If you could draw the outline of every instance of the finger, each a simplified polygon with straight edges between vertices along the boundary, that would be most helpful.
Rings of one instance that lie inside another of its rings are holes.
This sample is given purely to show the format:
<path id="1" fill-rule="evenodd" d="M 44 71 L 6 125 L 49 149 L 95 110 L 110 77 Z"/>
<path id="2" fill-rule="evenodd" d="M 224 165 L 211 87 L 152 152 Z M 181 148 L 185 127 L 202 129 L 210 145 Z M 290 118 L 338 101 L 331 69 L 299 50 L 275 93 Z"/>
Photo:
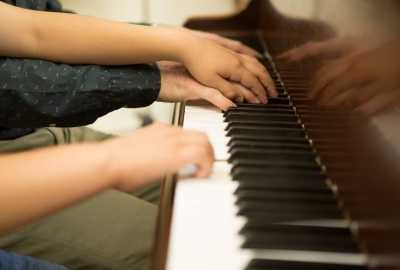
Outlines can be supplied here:
<path id="1" fill-rule="evenodd" d="M 259 100 L 263 103 L 267 103 L 266 93 L 267 93 L 272 97 L 277 97 L 278 94 L 275 87 L 275 84 L 268 72 L 266 68 L 257 60 L 253 58 L 242 56 L 243 62 L 244 65 L 247 70 L 256 78 L 257 82 L 261 83 L 262 87 L 260 92 L 254 92 Z M 250 87 L 242 83 L 246 88 L 250 89 Z M 257 91 L 256 89 L 252 89 L 252 90 L 256 90 Z"/>
<path id="2" fill-rule="evenodd" d="M 199 97 L 208 101 L 225 111 L 230 107 L 236 107 L 235 103 L 234 103 L 229 99 L 224 96 L 221 92 L 216 89 L 204 86 L 199 92 L 198 90 L 198 95 Z"/>
<path id="3" fill-rule="evenodd" d="M 338 106 L 342 104 L 344 104 L 345 99 L 352 93 L 353 89 L 348 89 L 350 90 L 341 93 L 331 98 L 325 105 L 326 106 Z"/>
<path id="4" fill-rule="evenodd" d="M 259 59 L 264 58 L 263 54 L 249 47 L 242 44 L 243 45 L 239 47 L 237 51 L 238 53 L 252 57 L 257 58 Z"/>
<path id="5" fill-rule="evenodd" d="M 377 112 L 390 105 L 392 105 L 397 104 L 400 100 L 400 88 L 398 88 L 390 92 L 388 92 L 382 93 L 377 95 L 356 108 L 355 111 L 363 112 L 364 113 L 368 115 L 370 115 Z"/>
<path id="6" fill-rule="evenodd" d="M 222 42 L 224 43 L 222 45 L 234 51 L 251 57 L 258 58 L 263 58 L 263 55 L 257 51 L 249 47 L 238 41 L 227 39 L 224 38 Z"/>
<path id="7" fill-rule="evenodd" d="M 319 54 L 319 48 L 321 47 L 318 43 L 312 42 L 310 42 L 298 47 L 290 50 L 286 52 L 279 56 L 277 57 L 280 59 L 284 59 L 289 62 L 294 62 L 299 61 L 305 58 L 311 57 Z"/>
<path id="8" fill-rule="evenodd" d="M 189 130 L 190 131 L 185 131 L 185 138 L 184 147 L 182 155 L 184 160 L 185 165 L 190 164 L 195 164 L 197 168 L 196 177 L 207 177 L 211 173 L 212 167 L 214 160 L 214 152 L 210 142 L 209 141 L 207 136 L 203 133 Z"/>
<path id="9" fill-rule="evenodd" d="M 348 66 L 345 61 L 346 60 L 340 59 L 342 60 L 333 61 L 319 69 L 314 76 L 311 82 L 311 86 L 309 94 L 310 98 L 316 98 L 324 88 L 328 85 L 335 79 L 341 75 L 348 70 Z"/>
<path id="10" fill-rule="evenodd" d="M 347 105 L 356 107 L 364 103 L 380 93 L 382 89 L 382 87 L 379 82 L 374 82 L 374 83 L 366 85 L 353 92 L 353 93 L 346 98 L 345 103 Z"/>
<path id="11" fill-rule="evenodd" d="M 247 58 L 245 63 L 246 67 L 250 70 L 267 90 L 268 95 L 274 98 L 278 96 L 278 92 L 276 90 L 275 84 L 266 68 L 258 61 L 254 59 L 251 59 Z"/>
<path id="12" fill-rule="evenodd" d="M 288 52 L 286 54 L 278 56 L 278 59 L 281 60 L 285 60 L 285 61 L 290 63 L 291 62 L 298 62 L 304 59 L 305 56 L 304 55 L 303 51 L 300 51 L 302 50 L 298 48 Z"/>
<path id="13" fill-rule="evenodd" d="M 243 102 L 244 98 L 241 92 L 225 79 L 217 75 L 212 77 L 214 78 L 210 80 L 209 86 L 216 89 L 220 92 L 227 98 L 233 101 L 239 102 Z"/>
<path id="14" fill-rule="evenodd" d="M 249 103 L 253 103 L 258 104 L 262 102 L 255 96 L 255 95 L 252 91 L 242 86 L 241 84 L 231 81 L 232 85 L 238 89 L 240 91 L 241 91 L 243 95 L 245 100 Z"/>
<path id="15" fill-rule="evenodd" d="M 263 86 L 254 74 L 244 67 L 240 67 L 240 68 L 234 70 L 234 71 L 228 79 L 238 82 L 244 86 L 242 87 L 244 87 L 251 90 L 259 100 L 263 103 L 267 103 L 266 91 L 265 90 Z"/>

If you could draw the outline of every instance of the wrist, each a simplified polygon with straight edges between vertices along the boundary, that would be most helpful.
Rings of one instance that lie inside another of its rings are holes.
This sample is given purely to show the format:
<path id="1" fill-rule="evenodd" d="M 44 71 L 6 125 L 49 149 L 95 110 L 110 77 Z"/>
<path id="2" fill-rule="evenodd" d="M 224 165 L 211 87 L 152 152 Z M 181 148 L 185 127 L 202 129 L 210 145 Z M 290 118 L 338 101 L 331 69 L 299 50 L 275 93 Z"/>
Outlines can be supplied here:
<path id="1" fill-rule="evenodd" d="M 178 56 L 178 60 L 175 61 L 181 63 L 186 67 L 193 61 L 193 57 L 201 57 L 202 48 L 202 47 L 204 43 L 204 39 L 192 34 L 185 31 L 182 31 L 185 36 L 186 37 L 182 37 L 183 42 L 181 43 L 181 47 Z"/>
<path id="2" fill-rule="evenodd" d="M 115 139 L 111 139 L 106 141 L 93 143 L 88 145 L 90 153 L 93 158 L 94 166 L 98 172 L 99 177 L 104 181 L 104 186 L 107 188 L 111 188 L 117 185 L 119 181 L 120 177 L 117 163 L 115 158 L 113 154 L 113 147 L 108 147 L 110 141 Z"/>

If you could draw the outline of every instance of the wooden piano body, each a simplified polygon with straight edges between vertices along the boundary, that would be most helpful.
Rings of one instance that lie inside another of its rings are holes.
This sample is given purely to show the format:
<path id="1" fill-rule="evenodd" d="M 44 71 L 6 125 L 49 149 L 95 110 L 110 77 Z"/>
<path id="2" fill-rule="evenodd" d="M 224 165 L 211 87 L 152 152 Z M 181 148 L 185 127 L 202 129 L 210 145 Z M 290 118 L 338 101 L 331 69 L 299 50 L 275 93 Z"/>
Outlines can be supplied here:
<path id="1" fill-rule="evenodd" d="M 315 72 L 323 63 L 316 57 L 293 64 L 287 64 L 274 58 L 277 54 L 310 41 L 319 41 L 338 36 L 356 36 L 369 32 L 374 28 L 378 31 L 399 31 L 399 1 L 347 0 L 323 0 L 315 1 L 315 18 L 310 19 L 293 17 L 284 15 L 268 0 L 253 0 L 245 4 L 232 14 L 205 18 L 193 18 L 187 21 L 185 26 L 192 29 L 213 32 L 239 40 L 271 56 L 273 67 L 279 74 L 279 80 L 283 82 L 283 93 L 288 95 L 290 104 L 294 109 L 299 123 L 303 126 L 307 139 L 311 140 L 312 147 L 325 179 L 324 184 L 334 192 L 334 196 L 344 221 L 359 252 L 363 257 L 366 267 L 373 269 L 400 269 L 400 143 L 400 117 L 397 108 L 389 108 L 371 117 L 361 115 L 345 108 L 326 108 L 316 105 L 314 101 L 307 98 L 308 82 Z M 178 175 L 166 177 L 163 186 L 151 270 L 171 269 L 168 265 L 171 241 L 170 235 L 173 218 L 175 191 Z M 173 122 L 177 125 L 183 125 L 185 118 L 185 103 L 176 105 Z M 275 269 L 254 265 L 245 269 Z M 207 257 L 197 254 L 202 261 L 207 262 Z M 259 179 L 257 175 L 250 173 L 248 177 Z M 339 261 L 336 269 L 353 269 L 340 267 Z M 307 268 L 285 268 L 276 269 L 311 269 Z M 218 270 L 231 270 L 228 268 L 219 268 Z M 205 193 L 204 200 L 208 200 Z M 266 65 L 271 65 L 267 60 Z M 241 177 L 239 172 L 236 177 Z"/>

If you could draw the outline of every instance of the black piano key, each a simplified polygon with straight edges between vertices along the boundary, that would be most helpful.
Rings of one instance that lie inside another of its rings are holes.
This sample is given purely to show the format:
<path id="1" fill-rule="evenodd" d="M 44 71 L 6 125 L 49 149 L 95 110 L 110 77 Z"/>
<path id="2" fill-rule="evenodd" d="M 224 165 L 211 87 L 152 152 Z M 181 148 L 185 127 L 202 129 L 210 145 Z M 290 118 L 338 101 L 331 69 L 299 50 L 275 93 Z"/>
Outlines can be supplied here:
<path id="1" fill-rule="evenodd" d="M 255 127 L 259 127 L 280 128 L 284 128 L 299 129 L 303 129 L 303 125 L 297 122 L 291 122 L 271 121 L 248 121 L 238 120 L 240 121 L 235 121 L 229 122 L 225 129 L 228 131 L 235 127 L 245 128 L 247 127 L 251 127 L 251 128 Z"/>
<path id="2" fill-rule="evenodd" d="M 244 167 L 245 168 L 265 168 L 288 169 L 303 170 L 307 171 L 322 172 L 321 166 L 314 161 L 278 161 L 268 160 L 248 159 L 236 159 L 232 161 L 232 169 Z"/>
<path id="3" fill-rule="evenodd" d="M 232 121 L 230 122 L 229 122 L 226 128 L 226 130 L 230 130 L 229 129 L 237 126 L 240 127 L 256 127 L 260 126 L 263 127 L 290 128 L 302 129 L 303 125 L 298 122 L 294 122 L 274 121 Z"/>
<path id="4" fill-rule="evenodd" d="M 279 150 L 283 150 L 304 151 L 313 151 L 313 150 L 311 145 L 305 145 L 290 143 L 286 143 L 258 142 L 248 141 L 240 140 L 242 141 L 236 140 L 235 142 L 230 145 L 228 152 L 232 152 L 233 149 L 238 148 L 262 149 Z"/>
<path id="5" fill-rule="evenodd" d="M 278 96 L 276 98 L 280 99 L 280 98 L 284 99 L 288 99 L 290 97 L 286 94 L 279 94 L 278 92 Z"/>
<path id="6" fill-rule="evenodd" d="M 240 148 L 236 148 L 232 150 L 232 151 L 230 156 L 228 160 L 231 164 L 235 159 L 256 159 L 265 160 L 286 161 L 315 161 L 316 157 L 314 152 L 310 151 L 290 151 L 276 150 L 254 149 Z"/>
<path id="7" fill-rule="evenodd" d="M 290 96 L 291 100 L 297 100 L 295 99 L 303 98 L 303 99 L 308 97 L 308 96 L 307 92 L 303 92 L 305 93 L 290 93 Z"/>
<path id="8" fill-rule="evenodd" d="M 281 80 L 280 76 L 276 73 L 272 72 L 269 72 L 269 74 L 272 80 L 275 81 L 281 81 Z"/>
<path id="9" fill-rule="evenodd" d="M 310 202 L 319 203 L 324 203 L 337 204 L 336 198 L 334 196 L 332 191 L 328 190 L 325 192 L 311 192 L 277 190 L 247 189 L 242 189 L 235 193 L 237 197 L 237 202 L 247 199 L 258 200 L 288 201 Z"/>
<path id="10" fill-rule="evenodd" d="M 278 94 L 288 94 L 285 88 L 281 86 L 275 86 L 275 88 Z"/>
<path id="11" fill-rule="evenodd" d="M 278 181 L 271 179 L 266 178 L 261 181 L 252 179 L 246 179 L 243 181 L 239 181 L 239 185 L 236 191 L 237 192 L 244 189 L 262 189 L 266 190 L 271 189 L 275 190 L 308 191 L 314 191 L 316 192 L 330 190 L 325 182 L 300 181 L 293 179 L 289 179 L 282 181 Z"/>
<path id="12" fill-rule="evenodd" d="M 368 270 L 368 267 L 361 265 L 352 265 L 340 264 L 340 262 L 337 264 L 320 263 L 310 262 L 286 261 L 275 260 L 253 259 L 248 265 L 245 270 Z"/>
<path id="13" fill-rule="evenodd" d="M 290 128 L 303 129 L 303 125 L 301 123 L 295 122 L 291 122 L 273 121 L 253 120 L 249 121 L 241 120 L 237 120 L 230 122 L 226 125 L 225 130 L 228 130 L 233 127 L 240 126 L 264 127 L 268 127 L 273 128 L 271 127 L 278 128 Z"/>
<path id="14" fill-rule="evenodd" d="M 272 220 L 281 218 L 286 220 L 290 220 L 294 221 L 310 219 L 343 219 L 343 215 L 338 206 L 329 204 L 316 204 L 312 202 L 303 202 L 279 201 L 279 204 L 275 201 L 264 201 L 245 199 L 238 202 L 239 209 L 237 215 L 259 218 L 263 218 Z"/>
<path id="15" fill-rule="evenodd" d="M 270 136 L 295 137 L 305 137 L 306 135 L 304 129 L 300 128 L 274 128 L 259 126 L 261 127 L 253 127 L 242 125 L 236 125 L 238 126 L 231 127 L 227 132 L 227 136 L 229 136 L 241 134 L 252 134 L 266 136 Z"/>
<path id="16" fill-rule="evenodd" d="M 256 104 L 243 102 L 241 103 L 236 103 L 234 104 L 238 107 L 230 107 L 233 108 L 253 108 L 257 109 L 258 108 L 266 108 L 266 109 L 270 108 L 274 108 L 278 109 L 281 108 L 290 109 L 294 110 L 294 107 L 290 105 L 286 104 L 261 104 L 263 103 Z"/>
<path id="17" fill-rule="evenodd" d="M 302 145 L 310 145 L 310 141 L 306 138 L 287 137 L 267 136 L 262 136 L 251 134 L 237 134 L 239 135 L 234 135 L 230 136 L 231 139 L 229 140 L 228 145 L 229 146 L 233 145 L 236 141 L 240 141 L 259 142 L 282 143 L 286 143 Z"/>
<path id="18" fill-rule="evenodd" d="M 290 106 L 285 107 L 283 106 L 279 107 L 275 106 L 276 107 L 270 106 L 272 107 L 242 107 L 230 108 L 226 111 L 224 112 L 223 116 L 226 117 L 233 114 L 249 114 L 249 113 L 266 115 L 271 114 L 279 114 L 292 115 L 296 115 L 296 113 L 294 109 L 290 108 Z"/>
<path id="19" fill-rule="evenodd" d="M 233 180 L 239 181 L 243 182 L 249 180 L 258 180 L 262 181 L 265 179 L 271 179 L 277 181 L 287 181 L 291 180 L 301 182 L 323 182 L 326 180 L 326 176 L 318 171 L 315 172 L 311 171 L 298 170 L 288 169 L 266 168 L 249 168 L 237 167 L 232 170 L 232 174 Z"/>
<path id="20" fill-rule="evenodd" d="M 239 210 L 238 215 L 245 215 L 249 214 L 250 217 L 264 217 L 269 215 L 269 213 L 277 212 L 278 213 L 300 213 L 313 215 L 320 218 L 326 218 L 331 216 L 343 218 L 343 214 L 340 209 L 338 205 L 326 204 L 317 204 L 310 202 L 281 201 L 277 202 L 272 200 L 270 201 L 262 200 L 244 199 L 238 202 Z"/>
<path id="21" fill-rule="evenodd" d="M 255 120 L 276 121 L 298 122 L 298 118 L 297 116 L 293 114 L 289 114 L 269 113 L 269 112 L 264 114 L 259 112 L 249 113 L 244 114 L 236 113 L 232 113 L 226 116 L 225 121 L 227 122 L 239 120 L 243 120 L 248 121 Z"/>
<path id="22" fill-rule="evenodd" d="M 279 104 L 290 105 L 291 103 L 290 99 L 286 97 L 281 97 L 273 98 L 269 97 L 268 99 L 268 103 L 266 104 Z"/>
<path id="23" fill-rule="evenodd" d="M 353 240 L 349 228 L 333 228 L 309 226 L 286 225 L 268 224 L 264 224 L 263 226 L 253 227 L 245 227 L 240 231 L 246 238 L 242 246 L 243 248 L 264 249 L 304 250 L 315 251 L 335 252 L 354 253 L 358 253 L 359 251 L 357 246 Z"/>

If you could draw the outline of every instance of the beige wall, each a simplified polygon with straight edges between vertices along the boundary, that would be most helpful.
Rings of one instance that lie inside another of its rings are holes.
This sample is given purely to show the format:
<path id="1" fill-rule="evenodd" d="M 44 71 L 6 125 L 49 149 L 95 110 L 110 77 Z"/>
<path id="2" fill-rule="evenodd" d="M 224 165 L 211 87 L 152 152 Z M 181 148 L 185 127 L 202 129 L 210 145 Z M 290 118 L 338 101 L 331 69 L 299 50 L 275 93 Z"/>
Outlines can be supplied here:
<path id="1" fill-rule="evenodd" d="M 220 14 L 230 12 L 235 8 L 235 0 L 116 0 L 59 0 L 66 9 L 70 9 L 82 14 L 94 16 L 119 21 L 128 21 L 133 22 L 144 21 L 174 25 L 182 25 L 185 20 L 189 17 L 195 15 Z"/>
<path id="2" fill-rule="evenodd" d="M 140 21 L 144 20 L 144 15 L 142 2 L 144 1 L 142 0 L 80 0 L 60 0 L 64 8 L 72 10 L 80 14 L 93 16 L 118 21 L 122 21 L 126 22 L 133 21 Z"/>

